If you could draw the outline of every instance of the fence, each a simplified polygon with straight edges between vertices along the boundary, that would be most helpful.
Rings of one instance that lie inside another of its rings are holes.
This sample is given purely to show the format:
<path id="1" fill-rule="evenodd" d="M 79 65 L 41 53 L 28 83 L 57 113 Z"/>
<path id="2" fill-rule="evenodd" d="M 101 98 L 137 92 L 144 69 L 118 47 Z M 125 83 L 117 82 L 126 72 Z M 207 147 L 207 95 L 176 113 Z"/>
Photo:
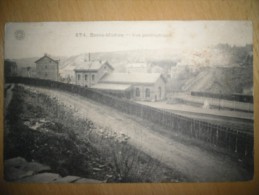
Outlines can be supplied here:
<path id="1" fill-rule="evenodd" d="M 163 110 L 139 104 L 129 100 L 116 97 L 106 94 L 102 93 L 98 91 L 76 85 L 64 83 L 54 81 L 35 79 L 31 78 L 13 77 L 9 77 L 11 78 L 6 78 L 6 82 L 27 84 L 29 85 L 45 87 L 67 91 L 73 93 L 75 93 L 111 107 L 116 109 L 122 112 L 142 118 L 162 126 L 170 131 L 175 131 L 175 132 L 190 136 L 190 137 L 208 142 L 216 146 L 220 146 L 238 154 L 238 158 L 244 160 L 253 160 L 253 144 L 254 142 L 253 137 L 253 133 L 245 132 L 218 125 L 212 124 L 194 119 L 182 116 Z"/>
<path id="2" fill-rule="evenodd" d="M 205 92 L 192 91 L 191 94 L 191 95 L 195 96 L 199 96 L 213 98 L 229 100 L 234 101 L 245 102 L 249 103 L 253 103 L 253 96 L 251 95 L 235 94 L 230 95 L 228 94 L 220 94 Z"/>

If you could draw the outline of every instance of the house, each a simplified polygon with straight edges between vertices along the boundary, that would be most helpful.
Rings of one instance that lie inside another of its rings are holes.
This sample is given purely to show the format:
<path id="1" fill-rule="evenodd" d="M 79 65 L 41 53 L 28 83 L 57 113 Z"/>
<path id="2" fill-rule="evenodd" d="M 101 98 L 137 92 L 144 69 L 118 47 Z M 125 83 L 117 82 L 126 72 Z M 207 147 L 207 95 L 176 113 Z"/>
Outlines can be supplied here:
<path id="1" fill-rule="evenodd" d="M 112 66 L 106 61 L 92 61 L 90 60 L 86 61 L 86 60 L 78 64 L 77 63 L 75 70 L 74 68 L 75 76 L 75 83 L 78 85 L 83 86 L 90 87 L 94 85 L 99 82 L 101 78 L 105 75 L 110 73 L 114 70 Z"/>
<path id="2" fill-rule="evenodd" d="M 6 59 L 8 60 L 4 60 L 4 73 L 5 75 L 3 76 L 7 77 L 16 76 L 17 74 L 17 65 L 15 61 L 10 60 Z"/>
<path id="3" fill-rule="evenodd" d="M 76 65 L 74 70 L 75 74 L 75 82 L 77 85 L 89 87 L 96 90 L 121 97 L 129 99 L 150 101 L 154 101 L 161 100 L 165 99 L 165 87 L 166 81 L 162 74 L 158 73 L 123 73 L 113 72 L 114 68 L 107 62 L 101 61 L 91 61 L 89 57 L 89 60 L 85 60 L 81 62 Z"/>
<path id="4" fill-rule="evenodd" d="M 157 101 L 165 99 L 166 92 L 165 87 L 166 83 L 166 79 L 159 73 L 117 73 L 113 72 L 115 73 L 108 74 L 103 77 L 99 82 L 101 84 L 97 84 L 94 88 L 98 87 L 104 89 L 106 86 L 106 90 L 109 88 L 115 88 L 119 85 L 121 90 L 123 91 L 123 86 L 125 90 L 130 90 L 130 95 L 128 98 L 136 100 L 145 101 Z M 102 84 L 102 86 L 99 85 Z"/>
<path id="5" fill-rule="evenodd" d="M 36 61 L 35 60 L 36 66 L 36 77 L 42 79 L 52 80 L 57 81 L 59 80 L 59 60 L 55 60 L 48 55 L 46 53 L 45 55 Z"/>

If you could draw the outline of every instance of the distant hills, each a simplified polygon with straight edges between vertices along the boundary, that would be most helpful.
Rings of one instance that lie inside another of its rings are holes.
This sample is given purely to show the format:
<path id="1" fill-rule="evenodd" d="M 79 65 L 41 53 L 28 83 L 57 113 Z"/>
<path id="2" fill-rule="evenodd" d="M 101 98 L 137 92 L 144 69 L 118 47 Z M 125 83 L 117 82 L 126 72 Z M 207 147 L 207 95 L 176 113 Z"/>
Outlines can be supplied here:
<path id="1" fill-rule="evenodd" d="M 175 65 L 175 62 L 178 60 L 179 56 L 178 52 L 174 51 L 166 50 L 135 50 L 131 51 L 124 51 L 108 52 L 104 52 L 90 53 L 90 60 L 96 60 L 107 61 L 114 67 L 115 71 L 120 72 L 125 72 L 126 70 L 126 65 L 129 63 L 141 62 L 148 63 L 156 62 L 156 63 L 161 65 L 170 64 Z M 64 62 L 60 65 L 61 75 L 66 75 L 70 74 L 72 77 L 74 73 L 73 70 L 74 69 L 76 64 L 84 61 L 85 60 L 89 60 L 89 53 L 84 53 L 74 56 L 72 56 L 63 61 Z M 166 63 L 161 63 L 161 62 L 165 62 Z"/>
<path id="2" fill-rule="evenodd" d="M 207 49 L 200 52 L 197 52 L 193 55 L 189 55 L 189 63 L 182 63 L 187 58 L 182 58 L 183 60 L 179 62 L 175 68 L 174 74 L 168 82 L 167 89 L 170 91 L 202 91 L 216 93 L 229 94 L 236 93 L 240 93 L 252 95 L 253 93 L 253 60 L 252 45 L 247 45 L 243 47 L 230 46 L 226 44 L 220 44 L 208 51 Z"/>
<path id="3" fill-rule="evenodd" d="M 247 66 L 233 67 L 208 67 L 203 69 L 197 73 L 193 73 L 189 71 L 185 71 L 185 77 L 179 78 L 181 77 L 169 79 L 167 85 L 167 89 L 172 92 L 177 91 L 199 91 L 215 93 L 227 94 L 240 93 L 249 95 L 253 95 L 253 76 L 252 78 L 253 73 L 253 69 L 252 65 Z"/>
<path id="4" fill-rule="evenodd" d="M 126 72 L 126 64 L 139 62 L 148 64 L 153 67 L 160 67 L 151 70 L 159 70 L 161 73 L 161 68 L 167 79 L 167 87 L 168 91 L 205 91 L 217 93 L 241 93 L 252 94 L 253 78 L 253 62 L 252 45 L 248 45 L 241 47 L 231 46 L 227 44 L 219 44 L 213 47 L 204 49 L 174 50 L 167 49 L 159 50 L 139 50 L 129 51 L 107 52 L 86 53 L 68 57 L 54 57 L 54 59 L 60 59 L 60 76 L 64 78 L 68 77 L 74 78 L 74 69 L 78 63 L 79 64 L 85 60 L 95 60 L 108 61 L 114 68 L 118 72 Z M 31 75 L 35 77 L 35 61 L 40 57 L 32 57 L 34 58 L 18 59 L 15 60 L 18 66 L 18 71 L 21 76 L 26 76 L 28 67 L 30 67 Z"/>

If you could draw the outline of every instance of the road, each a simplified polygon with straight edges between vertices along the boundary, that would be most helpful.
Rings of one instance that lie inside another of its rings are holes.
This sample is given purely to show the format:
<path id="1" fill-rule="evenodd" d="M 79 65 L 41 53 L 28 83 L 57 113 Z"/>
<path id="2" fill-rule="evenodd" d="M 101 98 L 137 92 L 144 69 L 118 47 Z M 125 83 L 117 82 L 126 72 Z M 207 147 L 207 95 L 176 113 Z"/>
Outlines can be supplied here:
<path id="1" fill-rule="evenodd" d="M 12 84 L 9 84 L 5 85 L 5 104 L 4 102 L 5 108 L 5 114 L 6 116 L 6 111 L 12 99 L 13 94 L 12 91 L 14 87 L 14 85 Z"/>
<path id="2" fill-rule="evenodd" d="M 7 117 L 7 110 L 11 102 L 13 95 L 14 84 L 5 84 L 5 94 L 4 109 L 4 117 Z M 4 132 L 5 136 L 7 136 L 9 132 L 8 122 L 7 124 L 5 120 L 4 126 L 5 126 Z"/>
<path id="3" fill-rule="evenodd" d="M 188 143 L 184 143 L 174 138 L 169 138 L 155 130 L 159 127 L 146 122 L 123 113 L 104 105 L 95 102 L 80 96 L 66 92 L 43 88 L 30 87 L 26 86 L 26 90 L 31 90 L 48 95 L 56 99 L 67 106 L 72 107 L 76 110 L 75 116 L 84 119 L 86 118 L 94 122 L 96 126 L 102 129 L 106 128 L 118 134 L 125 134 L 130 138 L 129 143 L 141 150 L 147 154 L 174 169 L 178 170 L 186 176 L 192 181 L 233 181 L 246 179 L 248 174 L 241 166 L 238 162 L 234 162 L 227 156 L 222 154 L 209 152 L 201 148 L 192 145 Z"/>

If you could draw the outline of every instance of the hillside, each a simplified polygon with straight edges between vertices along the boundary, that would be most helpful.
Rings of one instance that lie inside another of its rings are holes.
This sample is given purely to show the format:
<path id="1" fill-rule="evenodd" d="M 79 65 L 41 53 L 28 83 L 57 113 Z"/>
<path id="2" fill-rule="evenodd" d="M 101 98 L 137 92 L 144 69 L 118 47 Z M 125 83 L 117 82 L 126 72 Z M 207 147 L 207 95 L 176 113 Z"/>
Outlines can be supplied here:
<path id="1" fill-rule="evenodd" d="M 141 62 L 158 64 L 160 66 L 166 66 L 175 65 L 175 63 L 178 59 L 180 54 L 176 51 L 166 50 L 135 50 L 133 51 L 126 51 L 106 52 L 102 52 L 90 53 L 90 59 L 93 60 L 97 60 L 108 61 L 114 68 L 116 72 L 125 72 L 126 70 L 126 65 L 129 63 Z M 78 55 L 69 57 L 67 58 L 62 62 L 61 63 L 60 68 L 60 72 L 61 76 L 66 77 L 69 75 L 73 77 L 74 75 L 74 71 L 73 71 L 76 66 L 76 64 L 82 62 L 86 59 L 87 60 L 89 60 L 89 53 L 83 53 Z"/>
<path id="2" fill-rule="evenodd" d="M 114 67 L 114 71 L 119 72 L 126 72 L 126 66 L 130 63 L 145 63 L 150 64 L 152 70 L 164 73 L 164 76 L 168 77 L 167 81 L 167 89 L 169 92 L 178 91 L 204 91 L 218 93 L 241 93 L 252 94 L 252 90 L 253 80 L 251 75 L 253 75 L 253 62 L 252 45 L 246 45 L 241 47 L 233 46 L 226 44 L 219 44 L 210 48 L 198 49 L 188 49 L 184 50 L 179 48 L 179 50 L 162 49 L 160 50 L 133 50 L 125 51 L 103 52 L 88 53 L 86 52 L 78 55 L 65 57 L 55 57 L 55 59 L 60 59 L 59 69 L 61 78 L 65 79 L 65 78 L 69 77 L 74 81 L 74 70 L 77 64 L 79 64 L 85 60 L 98 60 L 107 61 Z M 23 76 L 35 76 L 35 61 L 40 57 L 35 57 L 33 58 L 17 59 L 16 61 L 18 68 L 18 75 Z"/>
<path id="3" fill-rule="evenodd" d="M 228 94 L 231 93 L 242 93 L 251 95 L 253 92 L 253 60 L 252 45 L 247 45 L 243 47 L 230 46 L 226 44 L 221 44 L 209 49 L 184 54 L 182 58 L 178 64 L 171 70 L 171 79 L 168 79 L 167 89 L 170 91 L 203 91 L 207 92 Z"/>
<path id="4" fill-rule="evenodd" d="M 167 90 L 172 91 L 203 91 L 207 92 L 227 94 L 234 93 L 242 93 L 251 95 L 253 93 L 252 89 L 253 85 L 253 77 L 250 75 L 253 75 L 253 69 L 251 65 L 247 66 L 227 67 L 207 67 L 202 69 L 197 73 L 190 72 L 188 71 L 182 72 L 180 77 L 176 77 L 168 80 Z M 181 77 L 183 75 L 185 77 Z"/>

